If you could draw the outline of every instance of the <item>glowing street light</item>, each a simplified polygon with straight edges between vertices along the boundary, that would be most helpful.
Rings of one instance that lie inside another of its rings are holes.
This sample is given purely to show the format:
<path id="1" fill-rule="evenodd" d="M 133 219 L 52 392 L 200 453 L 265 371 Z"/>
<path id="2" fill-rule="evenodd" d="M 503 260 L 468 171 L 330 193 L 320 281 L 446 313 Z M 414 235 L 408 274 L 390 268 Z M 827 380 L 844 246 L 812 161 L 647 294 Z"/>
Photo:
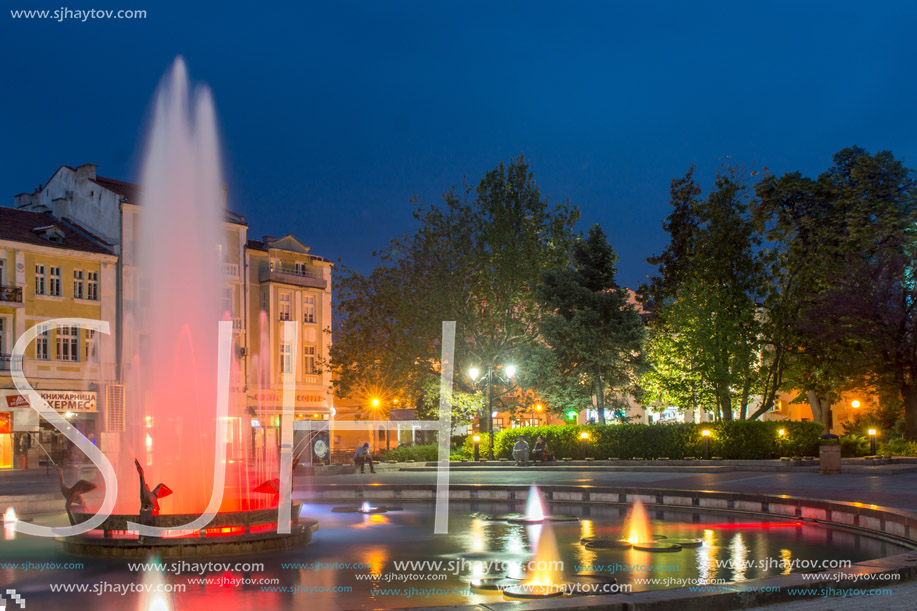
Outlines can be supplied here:
<path id="1" fill-rule="evenodd" d="M 474 461 L 479 461 L 480 457 L 479 453 L 479 449 L 480 435 L 473 435 L 474 449 Z"/>
<path id="2" fill-rule="evenodd" d="M 580 434 L 581 443 L 582 447 L 582 455 L 584 461 L 587 457 L 587 445 L 589 437 L 589 433 L 586 431 L 582 431 Z"/>
<path id="3" fill-rule="evenodd" d="M 470 377 L 475 385 L 486 380 L 487 388 L 487 406 L 486 419 L 487 423 L 485 432 L 489 433 L 488 452 L 488 458 L 493 460 L 494 456 L 493 449 L 494 440 L 493 429 L 493 420 L 497 413 L 493 408 L 493 383 L 495 375 L 501 381 L 508 385 L 510 380 L 516 372 L 516 366 L 507 364 L 504 368 L 505 379 L 501 378 L 499 374 L 495 374 L 493 364 L 487 365 L 487 372 L 482 376 L 480 370 L 476 367 L 471 367 L 468 372 Z M 511 389 L 503 392 L 500 396 L 507 394 Z"/>
<path id="4" fill-rule="evenodd" d="M 785 429 L 779 429 L 778 432 L 778 436 L 782 438 L 783 437 L 787 434 L 786 433 Z"/>
<path id="5" fill-rule="evenodd" d="M 380 404 L 380 400 L 377 398 L 373 398 L 371 402 L 372 406 L 374 407 L 378 407 Z"/>
<path id="6" fill-rule="evenodd" d="M 872 456 L 875 456 L 877 452 L 877 430 L 873 428 L 869 428 L 868 432 L 870 439 L 870 451 Z"/>
<path id="7" fill-rule="evenodd" d="M 851 406 L 854 408 L 859 408 L 860 406 L 861 405 L 859 400 L 854 400 L 851 402 Z"/>
<path id="8" fill-rule="evenodd" d="M 707 428 L 702 431 L 703 442 L 704 460 L 709 460 L 710 456 L 709 451 L 709 442 L 710 432 Z"/>

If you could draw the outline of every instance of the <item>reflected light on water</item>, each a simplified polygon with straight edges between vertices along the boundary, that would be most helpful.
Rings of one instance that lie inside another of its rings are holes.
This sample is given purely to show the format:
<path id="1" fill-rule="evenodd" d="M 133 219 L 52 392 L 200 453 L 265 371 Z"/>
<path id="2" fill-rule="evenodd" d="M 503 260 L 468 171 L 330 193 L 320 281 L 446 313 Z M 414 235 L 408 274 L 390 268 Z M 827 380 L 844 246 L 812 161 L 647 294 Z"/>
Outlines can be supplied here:
<path id="1" fill-rule="evenodd" d="M 788 575 L 792 573 L 792 554 L 791 550 L 785 548 L 780 550 L 780 556 L 783 569 L 781 573 L 783 575 Z"/>
<path id="2" fill-rule="evenodd" d="M 697 549 L 696 556 L 698 571 L 698 579 L 704 583 L 709 583 L 717 574 L 717 564 L 716 564 L 718 548 L 715 531 L 708 529 L 704 529 L 702 537 L 703 545 Z"/>
<path id="3" fill-rule="evenodd" d="M 470 527 L 470 531 L 465 538 L 465 547 L 473 552 L 481 552 L 486 550 L 485 540 L 487 535 L 484 525 L 484 520 L 476 518 L 471 521 Z"/>
<path id="4" fill-rule="evenodd" d="M 733 537 L 729 545 L 730 553 L 730 559 L 733 569 L 733 581 L 738 582 L 746 581 L 746 561 L 748 554 L 748 549 L 745 543 L 742 533 L 736 533 Z"/>

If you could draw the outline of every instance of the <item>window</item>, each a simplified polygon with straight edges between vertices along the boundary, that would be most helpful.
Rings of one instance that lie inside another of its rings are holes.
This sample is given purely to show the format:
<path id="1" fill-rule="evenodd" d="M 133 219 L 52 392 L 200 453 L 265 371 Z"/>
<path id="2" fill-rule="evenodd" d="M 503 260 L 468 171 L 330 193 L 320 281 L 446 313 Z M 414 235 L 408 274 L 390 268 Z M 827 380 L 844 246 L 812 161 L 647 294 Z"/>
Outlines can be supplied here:
<path id="1" fill-rule="evenodd" d="M 4 259 L 0 259 L 0 287 L 4 286 L 5 284 L 5 261 Z"/>
<path id="2" fill-rule="evenodd" d="M 35 265 L 35 295 L 45 295 L 45 265 Z"/>
<path id="3" fill-rule="evenodd" d="M 84 279 L 83 270 L 74 270 L 73 291 L 73 299 L 84 299 Z"/>
<path id="4" fill-rule="evenodd" d="M 0 355 L 4 354 L 5 339 L 6 319 L 5 317 L 0 317 Z"/>
<path id="5" fill-rule="evenodd" d="M 86 299 L 95 301 L 99 300 L 99 272 L 87 272 L 87 276 Z"/>
<path id="6" fill-rule="evenodd" d="M 222 297 L 222 309 L 223 313 L 227 314 L 232 317 L 233 308 L 232 307 L 232 288 L 224 287 Z"/>
<path id="7" fill-rule="evenodd" d="M 293 373 L 292 356 L 292 345 L 288 342 L 283 342 L 281 345 L 281 356 L 280 365 L 281 373 L 286 374 Z"/>
<path id="8" fill-rule="evenodd" d="M 295 273 L 298 275 L 306 275 L 306 264 L 297 262 L 296 264 L 295 262 Z"/>
<path id="9" fill-rule="evenodd" d="M 291 293 L 281 293 L 279 300 L 279 319 L 282 321 L 289 321 L 292 317 L 292 297 Z"/>
<path id="10" fill-rule="evenodd" d="M 99 337 L 97 331 L 90 329 L 86 329 L 85 354 L 85 361 L 91 363 L 99 363 Z"/>
<path id="11" fill-rule="evenodd" d="M 316 346 L 304 346 L 304 374 L 309 375 L 315 374 L 315 364 Z"/>
<path id="12" fill-rule="evenodd" d="M 58 265 L 57 267 L 49 267 L 49 273 L 48 294 L 52 296 L 61 296 L 61 269 Z"/>
<path id="13" fill-rule="evenodd" d="M 78 327 L 61 326 L 57 330 L 57 359 L 65 361 L 79 361 L 79 331 Z"/>
<path id="14" fill-rule="evenodd" d="M 48 331 L 46 327 L 39 327 L 39 333 L 36 338 L 36 359 L 45 360 L 49 360 L 49 342 Z"/>
<path id="15" fill-rule="evenodd" d="M 304 323 L 315 323 L 315 296 L 305 296 L 303 300 L 303 315 Z"/>

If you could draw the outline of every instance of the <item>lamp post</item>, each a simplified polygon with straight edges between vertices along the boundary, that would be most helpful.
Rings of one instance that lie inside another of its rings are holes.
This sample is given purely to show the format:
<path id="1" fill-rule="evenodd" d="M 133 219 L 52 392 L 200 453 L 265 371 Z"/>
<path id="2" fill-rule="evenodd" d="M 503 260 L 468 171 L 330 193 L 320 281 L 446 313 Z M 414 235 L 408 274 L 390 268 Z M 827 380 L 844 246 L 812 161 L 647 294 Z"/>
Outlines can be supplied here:
<path id="1" fill-rule="evenodd" d="M 479 450 L 480 435 L 473 435 L 474 449 L 474 460 L 475 462 L 479 461 L 480 457 Z"/>
<path id="2" fill-rule="evenodd" d="M 877 430 L 871 427 L 868 431 L 870 442 L 870 452 L 872 456 L 875 456 L 877 452 Z"/>
<path id="3" fill-rule="evenodd" d="M 583 430 L 580 435 L 582 446 L 582 456 L 584 460 L 587 458 L 587 445 L 589 437 L 589 433 Z"/>
<path id="4" fill-rule="evenodd" d="M 506 365 L 504 369 L 505 373 L 505 378 L 500 376 L 494 372 L 493 364 L 489 364 L 486 372 L 483 376 L 479 377 L 480 371 L 476 366 L 469 369 L 469 375 L 472 379 L 475 385 L 486 380 L 487 386 L 487 396 L 486 431 L 489 435 L 488 446 L 488 459 L 493 460 L 494 456 L 493 452 L 494 442 L 493 419 L 493 400 L 508 393 L 508 390 L 494 398 L 493 392 L 493 383 L 494 377 L 504 383 L 508 383 L 517 371 L 514 365 Z"/>
<path id="5" fill-rule="evenodd" d="M 709 449 L 709 440 L 710 432 L 707 428 L 702 431 L 704 454 L 704 460 L 710 460 Z"/>

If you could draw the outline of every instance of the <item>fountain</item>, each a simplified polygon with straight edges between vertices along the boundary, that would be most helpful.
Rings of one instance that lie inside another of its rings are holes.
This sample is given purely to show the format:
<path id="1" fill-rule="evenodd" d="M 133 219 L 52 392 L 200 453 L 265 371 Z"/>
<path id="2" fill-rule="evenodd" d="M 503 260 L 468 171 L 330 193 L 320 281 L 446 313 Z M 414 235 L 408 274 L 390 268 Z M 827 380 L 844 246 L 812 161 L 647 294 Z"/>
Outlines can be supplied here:
<path id="1" fill-rule="evenodd" d="M 225 207 L 214 106 L 207 87 L 192 89 L 184 63 L 179 57 L 158 90 L 142 173 L 141 210 L 136 257 L 126 252 L 126 264 L 136 263 L 137 286 L 131 289 L 139 298 L 125 301 L 125 349 L 136 351 L 127 355 L 124 376 L 127 408 L 125 432 L 107 433 L 118 438 L 105 453 L 115 466 L 119 487 L 114 511 L 95 532 L 61 539 L 67 552 L 142 557 L 153 547 L 161 555 L 215 554 L 283 548 L 310 541 L 316 522 L 299 518 L 301 504 L 291 507 L 290 534 L 278 533 L 278 470 L 261 471 L 239 456 L 252 456 L 246 437 L 227 432 L 229 421 L 239 421 L 244 414 L 229 412 L 229 377 L 217 370 L 221 358 L 231 370 L 232 333 L 221 309 L 224 280 L 220 247 L 223 242 Z M 70 505 L 92 489 L 87 481 L 68 488 L 61 482 L 72 524 L 78 524 L 94 516 L 97 506 L 70 512 Z M 214 516 L 210 521 L 198 519 L 206 513 Z M 146 480 L 162 482 L 151 489 Z"/>
<path id="2" fill-rule="evenodd" d="M 529 487 L 526 504 L 526 510 L 524 514 L 514 513 L 491 516 L 488 516 L 484 519 L 495 521 L 506 521 L 512 523 L 533 524 L 537 524 L 545 522 L 573 522 L 578 521 L 578 517 L 571 514 L 546 514 L 544 511 L 544 505 L 540 491 L 534 483 Z"/>

